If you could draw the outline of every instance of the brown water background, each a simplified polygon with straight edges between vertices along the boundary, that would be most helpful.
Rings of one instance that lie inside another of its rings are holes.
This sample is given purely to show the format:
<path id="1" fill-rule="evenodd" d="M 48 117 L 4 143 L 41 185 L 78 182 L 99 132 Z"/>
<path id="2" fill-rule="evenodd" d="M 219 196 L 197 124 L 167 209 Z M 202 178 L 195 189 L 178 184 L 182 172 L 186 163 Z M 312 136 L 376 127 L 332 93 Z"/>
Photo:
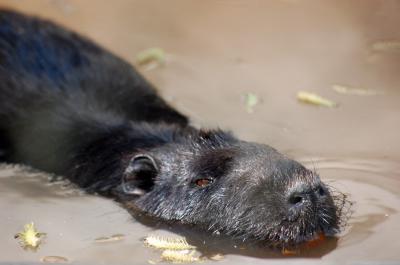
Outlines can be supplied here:
<path id="1" fill-rule="evenodd" d="M 160 93 L 171 103 L 190 117 L 195 125 L 231 130 L 241 139 L 269 144 L 292 157 L 317 170 L 325 181 L 350 195 L 354 212 L 347 228 L 340 237 L 336 248 L 317 258 L 259 258 L 238 254 L 227 254 L 220 264 L 317 264 L 321 263 L 354 264 L 400 264 L 400 140 L 400 44 L 396 47 L 396 41 L 400 41 L 400 1 L 385 0 L 341 1 L 328 0 L 210 1 L 115 0 L 111 1 L 65 0 L 0 0 L 0 6 L 8 7 L 54 20 L 89 37 L 134 64 L 136 55 L 145 48 L 162 47 L 168 54 L 166 66 L 152 69 L 139 67 L 140 71 L 159 88 Z M 38 262 L 41 256 L 54 255 L 67 257 L 71 262 L 89 264 L 145 264 L 151 259 L 156 260 L 160 253 L 143 246 L 141 239 L 147 235 L 160 232 L 134 221 L 127 212 L 111 201 L 93 196 L 83 195 L 60 184 L 49 184 L 45 175 L 3 165 L 0 175 L 0 262 Z M 33 220 L 40 229 L 48 234 L 46 241 L 37 252 L 23 251 L 13 236 L 24 224 Z M 306 105 L 296 101 L 296 93 L 301 90 L 315 92 L 339 103 L 339 107 L 332 109 Z M 331 89 L 336 84 L 376 91 L 376 95 L 341 95 Z M 253 113 L 247 113 L 244 100 L 245 93 L 255 93 L 260 100 Z M 100 244 L 93 242 L 96 237 L 125 233 L 125 239 L 116 243 Z M 390 41 L 392 48 L 377 51 L 372 45 L 381 41 Z"/>

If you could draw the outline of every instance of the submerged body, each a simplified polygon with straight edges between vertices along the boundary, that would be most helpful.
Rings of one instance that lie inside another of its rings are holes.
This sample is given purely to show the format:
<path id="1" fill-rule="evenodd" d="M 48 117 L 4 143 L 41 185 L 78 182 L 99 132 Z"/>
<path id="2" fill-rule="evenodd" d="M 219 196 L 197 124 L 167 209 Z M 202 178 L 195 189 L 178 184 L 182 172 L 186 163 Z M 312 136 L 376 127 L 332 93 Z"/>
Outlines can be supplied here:
<path id="1" fill-rule="evenodd" d="M 128 208 L 137 210 L 150 216 L 164 220 L 192 224 L 214 233 L 227 235 L 244 241 L 258 241 L 273 245 L 293 245 L 312 239 L 319 234 L 333 235 L 338 231 L 340 223 L 340 212 L 326 186 L 320 180 L 318 175 L 266 145 L 241 141 L 229 133 L 217 130 L 201 130 L 190 126 L 186 117 L 175 110 L 159 97 L 154 88 L 129 64 L 82 37 L 47 21 L 7 11 L 0 11 L 0 153 L 3 161 L 26 164 L 45 171 L 65 176 L 85 190 L 114 198 Z"/>

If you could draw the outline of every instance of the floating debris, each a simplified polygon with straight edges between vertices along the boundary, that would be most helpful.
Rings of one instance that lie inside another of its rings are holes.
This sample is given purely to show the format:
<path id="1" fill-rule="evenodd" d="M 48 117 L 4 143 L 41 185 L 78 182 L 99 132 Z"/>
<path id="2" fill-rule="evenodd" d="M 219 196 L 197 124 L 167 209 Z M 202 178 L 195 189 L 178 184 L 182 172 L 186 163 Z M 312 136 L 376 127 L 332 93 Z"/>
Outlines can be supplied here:
<path id="1" fill-rule="evenodd" d="M 175 250 L 167 249 L 162 252 L 161 256 L 162 260 L 169 262 L 176 263 L 188 263 L 200 261 L 200 257 L 196 256 L 196 251 L 192 250 Z"/>
<path id="2" fill-rule="evenodd" d="M 41 258 L 40 261 L 44 263 L 67 263 L 68 261 L 69 260 L 65 257 L 59 256 L 45 256 Z"/>
<path id="3" fill-rule="evenodd" d="M 196 247 L 191 245 L 187 242 L 185 238 L 182 237 L 172 238 L 163 237 L 151 235 L 147 237 L 146 237 L 144 241 L 145 245 L 159 249 L 178 250 L 184 250 L 195 249 Z"/>
<path id="4" fill-rule="evenodd" d="M 25 249 L 36 250 L 42 242 L 43 237 L 47 234 L 45 233 L 38 232 L 38 231 L 35 227 L 33 222 L 24 225 L 24 231 L 20 232 L 15 235 L 15 238 L 20 240 L 21 246 Z"/>
<path id="5" fill-rule="evenodd" d="M 218 253 L 216 254 L 215 254 L 209 257 L 210 260 L 216 261 L 220 261 L 224 259 L 226 257 L 222 254 Z"/>
<path id="6" fill-rule="evenodd" d="M 316 94 L 308 92 L 302 91 L 301 91 L 297 93 L 297 99 L 302 102 L 319 106 L 330 107 L 330 108 L 337 107 L 338 104 L 330 100 L 323 98 L 320 96 Z"/>
<path id="7" fill-rule="evenodd" d="M 365 96 L 379 95 L 383 93 L 377 92 L 379 91 L 365 89 L 361 88 L 350 87 L 341 85 L 333 85 L 332 88 L 334 91 L 340 94 L 354 95 Z"/>
<path id="8" fill-rule="evenodd" d="M 254 111 L 254 107 L 259 103 L 259 99 L 257 95 L 253 93 L 249 93 L 245 94 L 245 101 L 246 111 L 249 113 L 253 113 Z"/>
<path id="9" fill-rule="evenodd" d="M 155 66 L 164 65 L 166 61 L 166 55 L 163 49 L 159 48 L 150 48 L 141 52 L 137 55 L 136 60 L 139 65 L 144 65 L 149 64 L 154 62 Z"/>
<path id="10" fill-rule="evenodd" d="M 400 41 L 396 40 L 387 40 L 385 41 L 380 41 L 373 43 L 371 47 L 373 51 L 382 52 L 386 52 L 391 51 L 400 52 Z"/>
<path id="11" fill-rule="evenodd" d="M 184 237 L 179 237 L 171 238 L 151 235 L 144 239 L 145 245 L 158 249 L 162 249 L 163 251 L 161 254 L 161 261 L 169 262 L 174 263 L 187 263 L 196 262 L 201 260 L 196 250 L 195 246 L 190 245 Z M 151 265 L 157 263 L 153 260 L 147 260 Z"/>
<path id="12" fill-rule="evenodd" d="M 95 241 L 97 243 L 104 243 L 115 242 L 123 240 L 125 237 L 125 235 L 123 234 L 115 234 L 108 237 L 106 236 L 96 238 Z"/>

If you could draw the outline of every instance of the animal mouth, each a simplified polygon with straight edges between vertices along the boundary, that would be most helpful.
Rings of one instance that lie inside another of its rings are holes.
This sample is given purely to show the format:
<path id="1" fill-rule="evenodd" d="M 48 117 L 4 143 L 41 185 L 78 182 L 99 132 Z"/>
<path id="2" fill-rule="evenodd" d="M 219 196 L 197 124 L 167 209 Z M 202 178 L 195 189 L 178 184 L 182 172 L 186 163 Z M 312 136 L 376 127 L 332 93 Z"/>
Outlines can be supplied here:
<path id="1" fill-rule="evenodd" d="M 272 248 L 283 249 L 287 249 L 296 248 L 305 243 L 310 242 L 317 240 L 322 237 L 336 235 L 337 231 L 332 229 L 326 230 L 322 228 L 318 228 L 312 231 L 310 229 L 308 232 L 306 228 L 299 227 L 297 224 L 295 225 L 284 226 L 279 229 L 281 233 L 273 233 L 272 232 L 273 236 L 269 235 L 267 240 Z M 305 231 L 301 231 L 304 229 Z"/>

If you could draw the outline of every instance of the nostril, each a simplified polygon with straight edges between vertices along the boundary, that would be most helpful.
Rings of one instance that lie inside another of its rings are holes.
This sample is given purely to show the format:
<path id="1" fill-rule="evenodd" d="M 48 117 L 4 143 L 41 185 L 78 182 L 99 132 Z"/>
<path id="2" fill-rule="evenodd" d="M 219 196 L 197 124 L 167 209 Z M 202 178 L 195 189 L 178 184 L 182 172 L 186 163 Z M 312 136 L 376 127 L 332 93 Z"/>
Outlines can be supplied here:
<path id="1" fill-rule="evenodd" d="M 322 197 L 326 195 L 326 191 L 325 190 L 321 185 L 318 189 L 318 194 L 321 198 Z"/>
<path id="2" fill-rule="evenodd" d="M 298 195 L 293 195 L 289 197 L 289 203 L 294 206 L 294 205 L 298 205 L 302 204 L 304 199 L 303 196 L 296 194 Z"/>

